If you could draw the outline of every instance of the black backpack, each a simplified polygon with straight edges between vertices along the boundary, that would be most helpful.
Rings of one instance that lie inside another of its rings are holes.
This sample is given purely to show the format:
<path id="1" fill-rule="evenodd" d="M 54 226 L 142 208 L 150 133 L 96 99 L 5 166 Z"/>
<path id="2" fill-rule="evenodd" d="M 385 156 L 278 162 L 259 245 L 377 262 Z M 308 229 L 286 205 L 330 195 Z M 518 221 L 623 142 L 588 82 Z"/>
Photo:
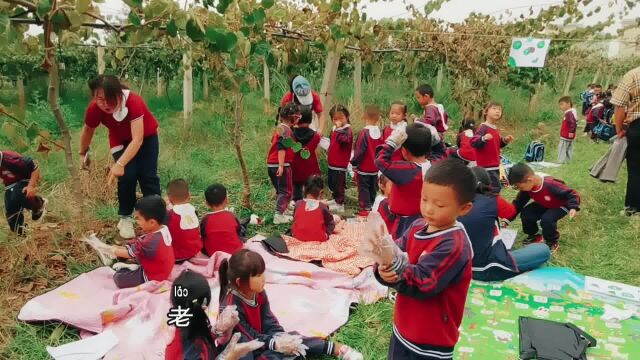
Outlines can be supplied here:
<path id="1" fill-rule="evenodd" d="M 536 141 L 532 141 L 527 147 L 525 154 L 525 161 L 530 162 L 539 162 L 544 160 L 545 147 L 543 143 Z"/>

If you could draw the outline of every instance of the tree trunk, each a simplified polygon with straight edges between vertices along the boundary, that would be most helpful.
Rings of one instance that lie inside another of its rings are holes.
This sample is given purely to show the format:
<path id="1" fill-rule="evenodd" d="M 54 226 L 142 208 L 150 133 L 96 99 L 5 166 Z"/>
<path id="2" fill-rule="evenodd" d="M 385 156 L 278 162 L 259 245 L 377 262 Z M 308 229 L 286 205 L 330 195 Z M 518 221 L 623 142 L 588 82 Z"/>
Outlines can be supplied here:
<path id="1" fill-rule="evenodd" d="M 204 100 L 208 100 L 209 96 L 209 90 L 208 73 L 205 68 L 204 70 L 203 68 L 202 80 L 203 78 L 203 98 Z"/>
<path id="2" fill-rule="evenodd" d="M 237 157 L 240 164 L 243 182 L 243 190 L 241 200 L 242 206 L 247 209 L 251 209 L 251 191 L 249 174 L 246 163 L 243 156 L 242 149 L 242 131 L 243 109 L 243 102 L 244 98 L 241 93 L 237 93 L 235 98 L 234 121 L 235 119 L 234 132 L 234 145 Z"/>
<path id="3" fill-rule="evenodd" d="M 183 56 L 184 77 L 183 82 L 183 124 L 185 129 L 190 129 L 191 127 L 193 108 L 193 82 L 192 73 L 191 54 L 186 52 Z"/>
<path id="4" fill-rule="evenodd" d="M 335 51 L 329 51 L 326 61 L 323 79 L 321 87 L 321 93 L 320 95 L 322 104 L 324 109 L 330 109 L 332 104 L 336 78 L 340 57 Z M 325 128 L 327 115 L 328 111 L 324 111 L 322 119 L 318 119 L 319 123 L 316 125 L 319 132 L 322 134 Z"/>
<path id="5" fill-rule="evenodd" d="M 355 58 L 354 79 L 354 104 L 358 109 L 362 109 L 362 59 L 359 53 Z"/>
<path id="6" fill-rule="evenodd" d="M 601 72 L 601 67 L 598 67 L 597 71 L 596 72 L 592 81 L 592 83 L 597 84 L 600 78 Z"/>
<path id="7" fill-rule="evenodd" d="M 574 65 L 571 66 L 569 72 L 563 91 L 563 95 L 569 95 L 572 83 L 574 78 L 576 67 L 575 63 Z"/>
<path id="8" fill-rule="evenodd" d="M 543 85 L 541 84 L 536 84 L 535 87 L 535 93 L 531 94 L 529 101 L 528 108 L 528 113 L 531 114 L 538 105 L 542 90 L 543 90 Z"/>
<path id="9" fill-rule="evenodd" d="M 443 83 L 444 75 L 444 67 L 441 63 L 438 67 L 437 77 L 436 90 L 439 93 L 441 91 Z"/>
<path id="10" fill-rule="evenodd" d="M 157 97 L 160 97 L 164 95 L 166 86 L 164 79 L 161 75 L 160 73 L 160 69 L 158 69 L 157 72 L 157 81 L 156 85 L 157 85 L 156 89 L 156 93 Z"/>
<path id="11" fill-rule="evenodd" d="M 23 115 L 25 114 L 27 102 L 26 101 L 26 96 L 23 77 L 22 76 L 18 76 L 16 82 L 16 84 L 18 99 L 20 114 Z"/>
<path id="12" fill-rule="evenodd" d="M 270 71 L 266 59 L 263 59 L 263 88 L 264 92 L 263 101 L 263 110 L 266 115 L 271 114 L 271 95 L 270 88 L 271 84 L 270 79 Z"/>
<path id="13" fill-rule="evenodd" d="M 104 59 L 105 48 L 101 47 L 97 47 L 97 70 L 99 75 L 100 75 L 104 74 L 106 66 Z"/>

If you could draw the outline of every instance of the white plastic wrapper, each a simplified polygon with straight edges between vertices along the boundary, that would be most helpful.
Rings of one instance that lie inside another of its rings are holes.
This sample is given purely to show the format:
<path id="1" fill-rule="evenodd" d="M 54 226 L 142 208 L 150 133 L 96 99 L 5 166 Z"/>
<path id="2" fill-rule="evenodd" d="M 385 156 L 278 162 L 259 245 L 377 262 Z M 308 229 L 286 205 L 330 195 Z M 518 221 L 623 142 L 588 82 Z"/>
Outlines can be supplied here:
<path id="1" fill-rule="evenodd" d="M 238 342 L 241 336 L 240 333 L 234 333 L 229 342 L 222 353 L 216 357 L 216 360 L 238 360 L 243 357 L 249 353 L 254 351 L 264 346 L 264 343 L 257 340 L 253 340 L 249 342 L 241 343 L 239 344 Z"/>
<path id="2" fill-rule="evenodd" d="M 367 221 L 368 225 L 363 236 L 363 240 L 359 246 L 358 251 L 361 255 L 369 258 L 381 265 L 390 265 L 398 254 L 402 252 L 395 243 L 387 230 L 386 225 L 378 212 L 370 212 Z"/>
<path id="3" fill-rule="evenodd" d="M 328 150 L 330 143 L 330 139 L 327 137 L 323 137 L 320 141 L 319 145 L 323 150 L 328 151 Z"/>
<path id="4" fill-rule="evenodd" d="M 237 310 L 237 305 L 227 305 L 218 316 L 216 322 L 215 328 L 217 333 L 224 333 L 234 328 L 239 322 L 239 314 Z"/>
<path id="5" fill-rule="evenodd" d="M 299 356 L 306 357 L 306 350 L 308 350 L 307 346 L 303 344 L 303 339 L 301 335 L 298 335 L 286 333 L 280 333 L 275 335 L 274 334 L 275 347 L 275 351 L 282 353 L 286 355 L 294 355 Z"/>
<path id="6" fill-rule="evenodd" d="M 100 239 L 99 240 L 93 232 L 88 237 L 84 237 L 80 240 L 86 243 L 93 248 L 97 252 L 100 259 L 103 264 L 107 266 L 110 266 L 116 258 L 113 246 L 103 243 Z"/>

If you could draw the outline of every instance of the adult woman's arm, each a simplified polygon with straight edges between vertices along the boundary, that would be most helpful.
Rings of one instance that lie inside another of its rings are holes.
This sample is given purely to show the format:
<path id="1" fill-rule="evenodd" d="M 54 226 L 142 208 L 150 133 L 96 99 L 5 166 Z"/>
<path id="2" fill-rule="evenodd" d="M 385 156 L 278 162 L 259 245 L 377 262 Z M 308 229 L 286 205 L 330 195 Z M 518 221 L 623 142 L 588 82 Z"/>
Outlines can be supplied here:
<path id="1" fill-rule="evenodd" d="M 80 155 L 83 156 L 88 152 L 93 137 L 95 132 L 95 128 L 87 125 L 86 124 L 83 128 L 81 135 L 80 146 Z"/>
<path id="2" fill-rule="evenodd" d="M 38 184 L 39 180 L 41 176 L 40 169 L 36 168 L 31 174 L 28 184 L 23 190 L 24 193 L 27 198 L 33 198 L 36 194 L 36 188 Z"/>
<path id="3" fill-rule="evenodd" d="M 326 123 L 326 119 L 323 117 L 324 113 L 323 112 L 319 112 L 318 114 L 317 112 L 318 122 L 319 120 L 318 133 L 321 135 L 323 135 L 325 130 Z"/>
<path id="4" fill-rule="evenodd" d="M 142 117 L 131 121 L 131 125 L 132 141 L 127 146 L 123 153 L 112 167 L 109 176 L 108 182 L 111 184 L 115 179 L 117 177 L 123 176 L 125 167 L 138 152 L 144 140 L 144 121 Z"/>

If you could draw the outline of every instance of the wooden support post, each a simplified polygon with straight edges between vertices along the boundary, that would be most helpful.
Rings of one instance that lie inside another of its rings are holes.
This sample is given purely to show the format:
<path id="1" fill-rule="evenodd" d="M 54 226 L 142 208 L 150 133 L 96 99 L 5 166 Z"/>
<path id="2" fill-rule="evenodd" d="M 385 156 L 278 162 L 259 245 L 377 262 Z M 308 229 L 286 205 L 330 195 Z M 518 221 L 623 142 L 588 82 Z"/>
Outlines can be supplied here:
<path id="1" fill-rule="evenodd" d="M 183 56 L 183 66 L 184 70 L 183 87 L 183 116 L 184 126 L 186 129 L 190 129 L 191 125 L 193 109 L 193 84 L 192 71 L 191 54 L 186 52 Z"/>
<path id="2" fill-rule="evenodd" d="M 597 84 L 600 78 L 601 72 L 601 67 L 598 67 L 598 68 L 594 76 L 592 83 Z"/>
<path id="3" fill-rule="evenodd" d="M 437 77 L 436 90 L 439 93 L 441 91 L 443 83 L 444 75 L 444 67 L 441 63 L 438 67 Z"/>
<path id="4" fill-rule="evenodd" d="M 362 108 L 362 59 L 360 54 L 358 53 L 355 60 L 354 77 L 354 103 L 357 108 Z"/>
<path id="5" fill-rule="evenodd" d="M 264 93 L 263 98 L 263 110 L 265 114 L 271 114 L 271 98 L 270 85 L 271 87 L 270 78 L 270 71 L 265 57 L 263 60 L 263 89 Z"/>
<path id="6" fill-rule="evenodd" d="M 204 100 L 208 100 L 209 96 L 209 87 L 208 76 L 208 72 L 206 68 L 204 68 L 203 71 L 202 75 L 203 85 L 202 83 L 203 89 L 203 98 Z"/>
<path id="7" fill-rule="evenodd" d="M 569 71 L 569 72 L 563 91 L 563 95 L 568 95 L 570 92 L 571 85 L 574 78 L 576 67 L 576 65 L 572 65 Z"/>
<path id="8" fill-rule="evenodd" d="M 104 74 L 106 67 L 105 60 L 104 62 L 104 57 L 105 49 L 102 47 L 97 47 L 97 70 L 99 75 L 100 75 Z"/>
<path id="9" fill-rule="evenodd" d="M 26 101 L 26 96 L 23 77 L 20 74 L 17 78 L 16 83 L 16 88 L 18 96 L 19 109 L 22 116 L 23 115 L 25 114 L 27 102 Z"/>
<path id="10" fill-rule="evenodd" d="M 335 84 L 340 57 L 335 51 L 329 51 L 327 55 L 323 79 L 321 87 L 321 99 L 324 109 L 331 109 Z M 324 130 L 326 115 L 324 115 L 322 119 L 318 119 L 318 123 L 314 124 L 321 134 Z M 323 114 L 327 114 L 329 112 L 324 112 Z"/>

